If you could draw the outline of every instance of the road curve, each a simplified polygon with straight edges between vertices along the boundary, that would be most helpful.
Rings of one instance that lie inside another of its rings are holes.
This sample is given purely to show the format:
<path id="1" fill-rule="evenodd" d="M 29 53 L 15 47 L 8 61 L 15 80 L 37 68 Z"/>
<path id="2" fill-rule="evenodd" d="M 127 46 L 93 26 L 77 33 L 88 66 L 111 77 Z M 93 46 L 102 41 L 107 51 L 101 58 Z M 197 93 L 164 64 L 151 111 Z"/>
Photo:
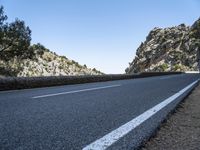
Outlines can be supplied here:
<path id="1" fill-rule="evenodd" d="M 81 149 L 133 149 L 139 146 L 144 139 L 149 136 L 163 119 L 190 90 L 194 86 L 199 78 L 199 74 L 183 74 L 179 75 L 175 75 L 152 77 L 140 79 L 123 80 L 83 84 L 31 89 L 11 91 L 4 91 L 0 92 L 0 149 L 34 150 L 35 149 L 40 150 Z M 164 106 L 156 110 L 160 105 Z M 175 100 L 168 101 L 173 98 Z"/>

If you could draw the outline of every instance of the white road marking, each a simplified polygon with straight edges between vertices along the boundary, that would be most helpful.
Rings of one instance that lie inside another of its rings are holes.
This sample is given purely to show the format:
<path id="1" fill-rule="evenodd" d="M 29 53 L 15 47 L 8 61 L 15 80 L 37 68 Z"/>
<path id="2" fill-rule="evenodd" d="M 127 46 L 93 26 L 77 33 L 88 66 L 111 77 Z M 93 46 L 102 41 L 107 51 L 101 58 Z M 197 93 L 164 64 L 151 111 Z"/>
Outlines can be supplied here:
<path id="1" fill-rule="evenodd" d="M 160 79 L 168 79 L 173 77 L 175 76 L 169 76 L 165 77 L 161 77 Z"/>
<path id="2" fill-rule="evenodd" d="M 185 73 L 191 74 L 189 73 L 196 74 L 200 73 L 200 71 L 186 71 Z"/>
<path id="3" fill-rule="evenodd" d="M 167 79 L 175 77 L 181 77 L 185 75 L 186 74 L 180 74 L 176 75 L 172 75 L 168 76 L 160 77 L 160 79 Z"/>
<path id="4" fill-rule="evenodd" d="M 180 96 L 194 85 L 200 80 L 196 80 L 196 81 L 192 83 L 186 87 L 170 97 L 166 99 L 162 102 L 151 108 L 143 113 L 132 120 L 121 126 L 115 130 L 114 130 L 106 135 L 90 144 L 83 148 L 83 150 L 103 150 L 107 148 L 124 136 L 148 119 L 158 112 L 158 111 L 162 109 L 173 101 Z"/>
<path id="5" fill-rule="evenodd" d="M 118 84 L 117 85 L 113 85 L 100 87 L 91 88 L 78 90 L 73 91 L 63 92 L 51 94 L 37 96 L 31 97 L 34 99 L 46 97 L 48 97 L 60 95 L 70 94 L 82 92 L 91 91 L 97 90 L 110 88 L 122 86 Z"/>

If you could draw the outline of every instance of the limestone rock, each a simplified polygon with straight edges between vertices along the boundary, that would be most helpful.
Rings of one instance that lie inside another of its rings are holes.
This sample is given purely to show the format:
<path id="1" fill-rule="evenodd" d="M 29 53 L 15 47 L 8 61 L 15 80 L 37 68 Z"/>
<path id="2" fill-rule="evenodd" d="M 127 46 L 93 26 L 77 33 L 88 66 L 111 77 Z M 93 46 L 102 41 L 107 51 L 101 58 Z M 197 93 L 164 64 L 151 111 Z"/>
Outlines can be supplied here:
<path id="1" fill-rule="evenodd" d="M 136 51 L 136 55 L 134 59 L 126 70 L 127 74 L 149 71 L 198 71 L 197 55 L 197 51 L 200 50 L 200 18 L 190 27 L 183 24 L 178 26 L 167 28 L 162 29 L 157 27 L 152 30 L 146 38 L 146 41 L 142 43 Z"/>
<path id="2" fill-rule="evenodd" d="M 11 61 L 5 62 L 1 60 L 0 61 L 0 75 L 5 76 L 29 77 L 40 76 L 55 76 L 74 75 L 99 75 L 103 74 L 103 73 L 94 69 L 87 68 L 87 66 L 85 65 L 80 65 L 79 63 L 69 59 L 64 56 L 59 56 L 55 53 L 52 52 L 47 49 L 36 49 L 35 52 L 35 57 L 31 59 L 24 59 L 22 60 L 18 58 L 13 58 L 9 60 Z"/>

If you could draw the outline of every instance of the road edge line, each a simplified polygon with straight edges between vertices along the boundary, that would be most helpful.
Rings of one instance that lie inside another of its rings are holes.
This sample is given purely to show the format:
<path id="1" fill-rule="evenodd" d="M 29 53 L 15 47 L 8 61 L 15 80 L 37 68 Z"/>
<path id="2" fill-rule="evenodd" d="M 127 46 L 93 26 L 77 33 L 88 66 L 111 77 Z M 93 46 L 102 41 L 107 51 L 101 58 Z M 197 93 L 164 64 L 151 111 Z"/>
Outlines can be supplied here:
<path id="1" fill-rule="evenodd" d="M 160 103 L 146 111 L 123 125 L 107 134 L 101 138 L 100 138 L 83 148 L 82 150 L 95 150 L 93 149 L 103 150 L 114 144 L 116 142 L 121 138 L 128 134 L 129 132 L 134 130 L 134 129 L 140 125 L 148 119 L 154 115 L 159 111 L 161 110 L 169 104 L 185 93 L 188 90 L 198 83 L 200 79 L 197 80 L 188 85 L 184 88 L 178 92 L 168 98 L 164 100 Z"/>

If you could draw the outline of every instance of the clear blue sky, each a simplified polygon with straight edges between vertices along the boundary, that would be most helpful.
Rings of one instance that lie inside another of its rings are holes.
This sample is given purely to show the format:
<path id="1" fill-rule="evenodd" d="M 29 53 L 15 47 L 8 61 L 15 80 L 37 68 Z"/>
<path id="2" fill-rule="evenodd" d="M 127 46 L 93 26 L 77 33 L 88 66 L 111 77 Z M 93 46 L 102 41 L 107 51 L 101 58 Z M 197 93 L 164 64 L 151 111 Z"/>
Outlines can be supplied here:
<path id="1" fill-rule="evenodd" d="M 166 27 L 178 25 L 184 23 L 190 25 L 197 19 L 200 17 L 200 0 L 0 0 L 0 4 L 3 4 L 10 21 L 13 21 L 16 17 L 25 21 L 32 31 L 32 43 L 36 43 L 39 42 L 58 54 L 67 56 L 68 58 L 76 60 L 81 64 L 85 64 L 90 67 L 94 67 L 106 73 L 124 73 L 125 68 L 128 67 L 128 62 L 131 62 L 135 55 L 135 52 L 140 43 L 145 40 L 146 37 L 150 30 L 155 27 Z"/>

